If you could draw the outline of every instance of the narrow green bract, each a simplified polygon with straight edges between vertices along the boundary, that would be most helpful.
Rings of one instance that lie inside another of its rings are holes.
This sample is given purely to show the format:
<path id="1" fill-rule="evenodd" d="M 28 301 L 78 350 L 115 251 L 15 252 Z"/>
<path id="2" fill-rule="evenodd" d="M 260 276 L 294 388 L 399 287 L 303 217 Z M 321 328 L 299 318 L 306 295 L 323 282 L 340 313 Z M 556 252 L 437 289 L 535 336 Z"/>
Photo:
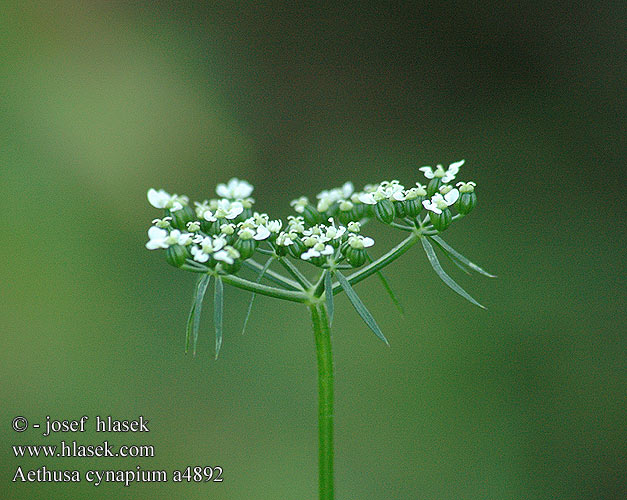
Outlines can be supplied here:
<path id="1" fill-rule="evenodd" d="M 471 296 L 446 273 L 441 266 L 438 260 L 432 245 L 424 236 L 421 241 L 429 261 L 435 271 L 445 284 L 457 293 L 472 303 L 484 309 L 486 308 L 478 302 Z"/>
<path id="2" fill-rule="evenodd" d="M 242 330 L 242 335 L 244 334 L 246 329 L 247 325 L 252 309 L 254 301 L 256 295 L 255 292 L 252 292 L 244 322 Z M 260 272 L 256 281 L 257 284 L 259 284 L 269 267 L 272 261 L 273 261 L 273 257 L 270 257 L 266 262 L 264 266 Z"/>
<path id="3" fill-rule="evenodd" d="M 332 279 L 331 272 L 326 269 L 324 279 L 324 288 L 326 305 L 328 313 L 329 319 L 329 325 L 331 325 L 333 321 L 334 311 L 334 303 L 332 287 Z"/>
<path id="4" fill-rule="evenodd" d="M 222 343 L 223 329 L 223 285 L 222 280 L 218 277 L 216 277 L 214 295 L 214 323 L 216 340 L 215 338 L 215 357 L 217 360 Z"/>
<path id="5" fill-rule="evenodd" d="M 430 237 L 446 252 L 451 256 L 475 271 L 487 277 L 496 278 L 496 276 L 489 273 L 477 265 L 472 262 L 445 242 L 441 237 L 435 235 Z"/>
<path id="6" fill-rule="evenodd" d="M 188 351 L 190 336 L 192 337 L 192 346 L 193 354 L 196 355 L 196 348 L 201 315 L 202 303 L 208 286 L 211 279 L 211 275 L 204 274 L 199 279 L 196 286 L 192 306 L 188 318 L 186 336 L 186 354 Z"/>
<path id="7" fill-rule="evenodd" d="M 363 303 L 346 278 L 339 272 L 335 270 L 335 275 L 342 288 L 346 293 L 350 301 L 360 316 L 368 326 L 375 334 L 378 337 L 389 346 L 389 343 L 374 319 L 372 315 Z"/>

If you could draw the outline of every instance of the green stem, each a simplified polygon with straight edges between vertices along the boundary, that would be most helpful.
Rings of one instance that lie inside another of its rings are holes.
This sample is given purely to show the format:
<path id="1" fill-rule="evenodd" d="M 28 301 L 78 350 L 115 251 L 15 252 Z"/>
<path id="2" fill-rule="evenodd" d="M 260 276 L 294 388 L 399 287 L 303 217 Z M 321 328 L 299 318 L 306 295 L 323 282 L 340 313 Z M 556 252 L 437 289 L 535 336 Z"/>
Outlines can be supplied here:
<path id="1" fill-rule="evenodd" d="M 420 237 L 417 233 L 413 233 L 395 247 L 379 258 L 377 259 L 367 266 L 347 277 L 347 279 L 351 285 L 358 283 L 375 273 L 405 253 L 410 248 L 419 241 Z M 338 282 L 333 285 L 333 291 L 334 295 L 343 290 Z"/>
<path id="2" fill-rule="evenodd" d="M 263 277 L 279 285 L 295 291 L 301 291 L 302 287 L 297 283 L 285 277 L 280 274 L 275 272 L 270 269 L 267 269 Z M 264 267 L 263 265 L 251 259 L 248 259 L 243 262 L 244 267 L 260 272 Z"/>
<path id="3" fill-rule="evenodd" d="M 219 275 L 223 282 L 244 290 L 250 291 L 255 293 L 289 301 L 302 303 L 308 300 L 308 297 L 302 292 L 284 290 L 264 285 L 246 280 L 233 275 Z"/>
<path id="4" fill-rule="evenodd" d="M 333 464 L 334 457 L 333 438 L 333 385 L 334 381 L 330 331 L 326 309 L 324 304 L 310 305 L 316 347 L 318 376 L 318 411 L 319 457 L 319 500 L 334 500 Z"/>
<path id="5" fill-rule="evenodd" d="M 283 257 L 277 259 L 282 266 L 289 272 L 304 289 L 311 287 L 311 283 L 290 261 Z"/>

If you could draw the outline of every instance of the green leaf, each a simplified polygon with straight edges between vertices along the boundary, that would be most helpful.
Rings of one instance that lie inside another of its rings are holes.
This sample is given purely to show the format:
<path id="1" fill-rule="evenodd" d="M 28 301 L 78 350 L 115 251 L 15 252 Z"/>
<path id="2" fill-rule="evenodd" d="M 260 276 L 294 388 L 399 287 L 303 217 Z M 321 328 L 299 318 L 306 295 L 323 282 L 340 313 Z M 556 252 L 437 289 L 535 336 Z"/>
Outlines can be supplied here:
<path id="1" fill-rule="evenodd" d="M 252 309 L 254 301 L 256 295 L 255 292 L 252 292 L 245 319 L 242 330 L 242 335 L 244 334 L 246 329 L 247 325 Z M 257 278 L 256 283 L 260 283 L 265 273 L 269 267 L 274 257 L 270 257 L 266 262 L 260 273 Z"/>
<path id="2" fill-rule="evenodd" d="M 475 271 L 485 276 L 492 278 L 496 278 L 496 276 L 489 273 L 477 265 L 472 262 L 464 256 L 458 252 L 449 245 L 440 237 L 436 235 L 431 237 L 445 252 L 455 259 L 464 264 Z"/>
<path id="3" fill-rule="evenodd" d="M 389 346 L 389 343 L 383 334 L 372 315 L 368 310 L 351 286 L 347 279 L 339 272 L 335 271 L 336 278 L 347 295 L 350 301 L 360 316 L 368 326 L 375 334 L 378 337 Z"/>
<path id="4" fill-rule="evenodd" d="M 377 271 L 377 275 L 378 277 L 392 301 L 400 313 L 404 316 L 405 314 L 404 310 L 401 304 L 386 278 L 384 276 L 380 271 Z M 367 254 L 368 261 L 372 264 L 372 258 Z"/>
<path id="5" fill-rule="evenodd" d="M 222 343 L 223 325 L 223 304 L 224 300 L 223 295 L 223 285 L 222 280 L 216 276 L 214 294 L 214 323 L 216 339 L 215 350 L 215 358 L 217 360 Z"/>
<path id="6" fill-rule="evenodd" d="M 186 329 L 186 340 L 185 353 L 187 353 L 189 349 L 190 338 L 193 338 L 193 354 L 196 355 L 196 348 L 198 337 L 198 333 L 200 321 L 202 304 L 211 276 L 206 274 L 204 274 L 199 277 L 195 288 L 192 306 L 188 317 Z"/>
<path id="7" fill-rule="evenodd" d="M 420 239 L 430 263 L 435 271 L 445 284 L 472 303 L 484 309 L 486 308 L 478 302 L 472 297 L 448 275 L 443 269 L 430 242 L 424 237 Z"/>
<path id="8" fill-rule="evenodd" d="M 332 278 L 330 270 L 325 270 L 324 283 L 325 297 L 326 303 L 329 319 L 329 327 L 332 323 L 334 314 L 334 303 L 332 287 Z"/>

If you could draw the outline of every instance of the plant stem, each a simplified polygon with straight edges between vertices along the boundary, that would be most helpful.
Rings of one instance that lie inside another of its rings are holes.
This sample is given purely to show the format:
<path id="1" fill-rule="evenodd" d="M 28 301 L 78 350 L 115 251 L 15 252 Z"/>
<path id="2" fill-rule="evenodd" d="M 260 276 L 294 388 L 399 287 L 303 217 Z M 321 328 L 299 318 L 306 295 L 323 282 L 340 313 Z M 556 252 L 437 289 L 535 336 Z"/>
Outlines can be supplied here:
<path id="1" fill-rule="evenodd" d="M 319 451 L 319 500 L 334 500 L 333 467 L 334 452 L 333 443 L 333 387 L 334 379 L 330 331 L 325 304 L 310 304 L 316 348 L 318 376 L 318 417 Z"/>
<path id="2" fill-rule="evenodd" d="M 375 273 L 402 255 L 421 239 L 417 233 L 413 233 L 404 240 L 385 254 L 369 264 L 369 265 L 346 277 L 351 285 L 358 283 Z M 342 291 L 342 289 L 339 283 L 335 283 L 333 286 L 333 291 L 334 295 Z"/>

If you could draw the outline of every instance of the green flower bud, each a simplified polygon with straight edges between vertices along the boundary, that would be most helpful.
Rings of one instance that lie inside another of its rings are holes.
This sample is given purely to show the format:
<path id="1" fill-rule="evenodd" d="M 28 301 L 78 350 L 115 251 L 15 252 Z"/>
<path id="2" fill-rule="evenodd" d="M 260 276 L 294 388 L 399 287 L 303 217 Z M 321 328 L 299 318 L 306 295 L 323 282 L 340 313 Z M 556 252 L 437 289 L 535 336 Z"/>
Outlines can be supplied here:
<path id="1" fill-rule="evenodd" d="M 312 205 L 306 205 L 303 210 L 302 215 L 304 219 L 306 224 L 310 226 L 313 226 L 322 222 L 323 218 L 322 214 Z"/>
<path id="2" fill-rule="evenodd" d="M 421 212 L 423 208 L 422 203 L 426 197 L 422 196 L 416 197 L 416 198 L 404 201 L 404 206 L 407 216 L 412 217 L 417 217 Z"/>
<path id="3" fill-rule="evenodd" d="M 461 193 L 456 205 L 457 210 L 460 214 L 465 215 L 469 213 L 473 210 L 476 205 L 477 199 L 476 195 L 473 191 L 472 193 Z"/>
<path id="4" fill-rule="evenodd" d="M 407 213 L 405 207 L 405 202 L 403 201 L 394 201 L 394 205 L 395 213 L 396 217 L 401 218 L 407 217 Z"/>
<path id="5" fill-rule="evenodd" d="M 439 192 L 439 188 L 442 186 L 443 182 L 441 177 L 433 177 L 435 178 L 431 179 L 427 186 L 427 197 L 431 198 L 435 193 Z"/>
<path id="6" fill-rule="evenodd" d="M 244 208 L 243 212 L 234 219 L 234 222 L 237 223 L 242 222 L 248 219 L 253 216 L 253 212 L 252 208 Z"/>
<path id="7" fill-rule="evenodd" d="M 365 263 L 367 259 L 367 255 L 365 250 L 363 249 L 354 248 L 349 245 L 345 251 L 345 255 L 349 263 L 354 267 L 360 267 Z"/>
<path id="8" fill-rule="evenodd" d="M 185 262 L 186 258 L 190 257 L 188 250 L 184 247 L 180 245 L 171 245 L 166 250 L 166 261 L 171 265 L 178 268 L 182 266 Z"/>
<path id="9" fill-rule="evenodd" d="M 322 255 L 318 257 L 313 257 L 308 261 L 310 262 L 316 266 L 320 267 L 326 264 L 328 259 L 328 257 L 324 255 Z"/>
<path id="10" fill-rule="evenodd" d="M 257 247 L 257 241 L 253 239 L 243 239 L 239 238 L 233 243 L 233 247 L 240 252 L 240 258 L 243 260 L 250 258 L 253 254 Z"/>
<path id="11" fill-rule="evenodd" d="M 196 212 L 188 205 L 184 205 L 182 209 L 177 210 L 173 212 L 166 210 L 166 215 L 172 218 L 171 222 L 171 226 L 176 229 L 183 231 L 187 231 L 187 223 L 197 220 Z"/>
<path id="12" fill-rule="evenodd" d="M 208 235 L 215 235 L 220 233 L 220 228 L 221 224 L 222 224 L 220 220 L 212 221 L 214 222 L 203 220 L 201 223 L 201 228 L 204 233 Z"/>
<path id="13" fill-rule="evenodd" d="M 459 187 L 460 196 L 457 201 L 456 206 L 457 209 L 460 214 L 465 215 L 471 212 L 474 208 L 476 204 L 477 200 L 475 190 L 475 183 L 471 181 L 466 183 L 461 182 L 456 185 Z"/>
<path id="14" fill-rule="evenodd" d="M 431 211 L 429 213 L 430 220 L 436 230 L 443 231 L 449 227 L 452 221 L 452 216 L 451 212 L 449 208 L 443 208 L 441 214 L 437 214 Z"/>
<path id="15" fill-rule="evenodd" d="M 242 266 L 242 260 L 238 259 L 233 262 L 233 264 L 229 264 L 225 262 L 220 262 L 221 269 L 226 273 L 229 274 L 233 274 L 237 273 Z"/>
<path id="16" fill-rule="evenodd" d="M 393 203 L 388 199 L 384 199 L 374 204 L 374 213 L 377 219 L 383 223 L 390 224 L 393 220 L 395 215 L 395 211 Z"/>
<path id="17" fill-rule="evenodd" d="M 286 248 L 292 257 L 299 259 L 303 252 L 306 251 L 306 246 L 299 237 L 293 240 L 292 246 L 291 244 Z"/>
<path id="18" fill-rule="evenodd" d="M 440 191 L 440 187 L 442 184 L 442 178 L 440 177 L 435 177 L 429 181 L 429 184 L 427 184 L 427 197 L 430 198 L 436 193 Z"/>

